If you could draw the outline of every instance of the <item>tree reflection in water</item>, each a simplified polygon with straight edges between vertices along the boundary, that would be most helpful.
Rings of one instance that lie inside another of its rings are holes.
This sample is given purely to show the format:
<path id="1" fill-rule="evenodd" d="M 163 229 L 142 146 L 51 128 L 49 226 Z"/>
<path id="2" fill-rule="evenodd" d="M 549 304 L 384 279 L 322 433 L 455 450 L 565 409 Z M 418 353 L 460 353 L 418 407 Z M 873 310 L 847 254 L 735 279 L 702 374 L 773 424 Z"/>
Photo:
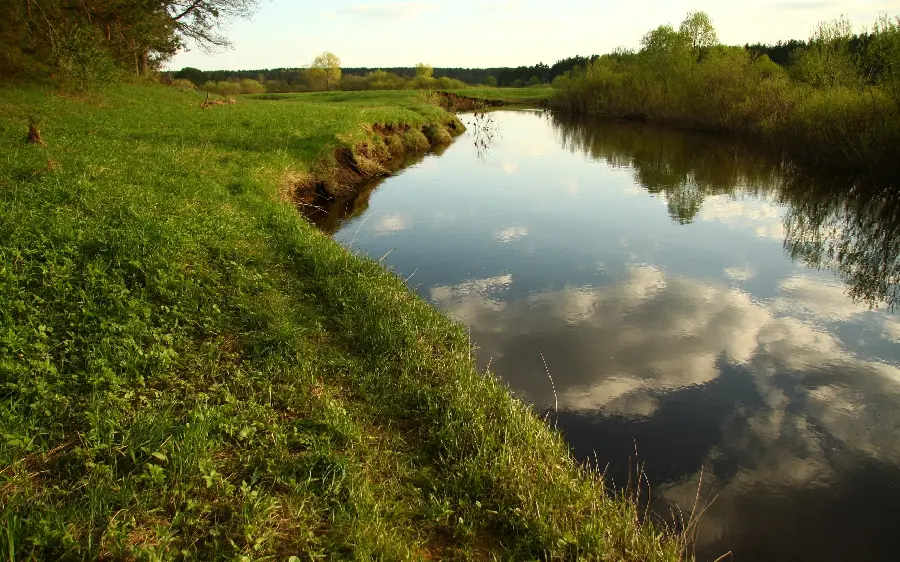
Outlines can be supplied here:
<path id="1" fill-rule="evenodd" d="M 723 195 L 737 199 L 747 196 L 760 197 L 784 206 L 787 211 L 783 219 L 785 252 L 792 259 L 812 268 L 833 271 L 847 286 L 848 296 L 871 307 L 886 306 L 892 310 L 900 300 L 900 192 L 896 186 L 877 186 L 860 179 L 848 178 L 818 177 L 748 143 L 719 139 L 712 143 L 708 134 L 666 130 L 637 124 L 601 128 L 590 122 L 554 117 L 552 121 L 559 140 L 569 151 L 582 153 L 616 167 L 632 169 L 635 181 L 649 192 L 665 198 L 671 220 L 683 225 L 693 222 L 707 197 Z"/>

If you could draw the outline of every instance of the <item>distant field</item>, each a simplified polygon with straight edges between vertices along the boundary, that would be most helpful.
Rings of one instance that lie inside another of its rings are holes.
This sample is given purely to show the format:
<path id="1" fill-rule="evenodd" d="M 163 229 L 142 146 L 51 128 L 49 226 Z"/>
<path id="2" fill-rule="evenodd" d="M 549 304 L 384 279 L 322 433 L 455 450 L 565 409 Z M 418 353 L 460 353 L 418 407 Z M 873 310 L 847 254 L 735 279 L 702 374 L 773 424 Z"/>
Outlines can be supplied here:
<path id="1" fill-rule="evenodd" d="M 477 87 L 462 89 L 452 90 L 452 93 L 466 97 L 490 100 L 495 100 L 510 104 L 528 104 L 532 103 L 537 104 L 545 101 L 553 97 L 554 89 L 548 86 L 542 87 L 505 88 L 483 87 Z"/>
<path id="2" fill-rule="evenodd" d="M 408 109 L 422 108 L 423 104 L 423 98 L 420 90 L 368 90 L 364 91 L 342 91 L 259 94 L 244 96 L 252 99 L 259 100 L 293 101 L 309 103 L 340 103 L 345 107 L 389 107 Z"/>
<path id="3" fill-rule="evenodd" d="M 273 93 L 248 96 L 254 99 L 333 103 L 337 102 L 352 106 L 390 105 L 411 108 L 422 103 L 422 90 L 377 90 L 375 91 L 341 91 L 298 93 Z M 554 92 L 552 88 L 545 86 L 543 87 L 508 88 L 479 87 L 451 90 L 447 91 L 460 96 L 479 99 L 498 101 L 508 104 L 539 104 L 551 98 Z"/>

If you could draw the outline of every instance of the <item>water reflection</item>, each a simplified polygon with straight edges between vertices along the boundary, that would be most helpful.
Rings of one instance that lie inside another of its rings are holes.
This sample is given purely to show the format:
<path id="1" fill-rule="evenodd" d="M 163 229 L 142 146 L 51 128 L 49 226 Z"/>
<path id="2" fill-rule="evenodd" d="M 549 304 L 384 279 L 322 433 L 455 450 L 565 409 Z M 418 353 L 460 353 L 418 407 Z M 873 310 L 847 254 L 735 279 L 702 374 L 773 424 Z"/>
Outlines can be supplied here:
<path id="1" fill-rule="evenodd" d="M 707 137 L 623 125 L 570 123 L 539 113 L 509 113 L 502 116 L 503 134 L 487 153 L 477 154 L 464 142 L 394 178 L 367 196 L 372 207 L 344 220 L 335 237 L 377 257 L 395 248 L 386 261 L 405 277 L 415 272 L 419 293 L 471 329 L 479 360 L 543 413 L 555 403 L 542 355 L 555 381 L 560 411 L 554 418 L 579 457 L 607 463 L 610 480 L 624 484 L 628 460 L 638 446 L 662 513 L 674 505 L 691 508 L 703 466 L 705 499 L 718 496 L 702 520 L 699 555 L 706 560 L 732 549 L 738 559 L 793 560 L 893 559 L 896 550 L 889 530 L 900 494 L 900 367 L 900 320 L 889 311 L 897 295 L 897 197 L 888 190 L 872 192 L 852 183 L 809 177 L 746 146 Z"/>
<path id="2" fill-rule="evenodd" d="M 747 143 L 727 142 L 702 134 L 690 134 L 635 125 L 603 127 L 589 121 L 577 121 L 555 117 L 552 124 L 561 144 L 569 150 L 582 152 L 613 166 L 631 169 L 636 182 L 649 192 L 665 197 L 670 217 L 680 224 L 691 224 L 708 197 L 725 195 L 735 200 L 756 198 L 787 206 L 788 211 L 783 221 L 784 246 L 790 258 L 815 269 L 828 269 L 838 273 L 847 285 L 850 297 L 876 307 L 883 302 L 892 307 L 897 300 L 900 277 L 900 191 L 892 186 L 874 186 L 863 181 L 810 176 Z M 734 216 L 734 208 L 724 214 Z"/>
<path id="3" fill-rule="evenodd" d="M 362 215 L 369 209 L 370 199 L 373 194 L 390 176 L 378 177 L 352 195 L 340 197 L 328 196 L 321 194 L 311 200 L 299 202 L 298 208 L 301 213 L 314 223 L 323 231 L 329 234 L 335 234 L 348 220 Z M 392 173 L 414 167 L 423 161 L 428 154 L 440 155 L 446 147 L 439 147 L 431 152 L 414 153 L 395 160 L 387 165 L 388 170 Z M 390 230 L 390 225 L 385 229 Z"/>
<path id="4" fill-rule="evenodd" d="M 850 297 L 875 306 L 882 302 L 892 308 L 897 304 L 900 276 L 900 192 L 893 188 L 840 190 L 815 184 L 804 186 L 794 185 L 782 192 L 790 204 L 790 212 L 785 219 L 785 248 L 792 260 L 801 260 L 809 267 L 834 270 L 847 285 Z"/>

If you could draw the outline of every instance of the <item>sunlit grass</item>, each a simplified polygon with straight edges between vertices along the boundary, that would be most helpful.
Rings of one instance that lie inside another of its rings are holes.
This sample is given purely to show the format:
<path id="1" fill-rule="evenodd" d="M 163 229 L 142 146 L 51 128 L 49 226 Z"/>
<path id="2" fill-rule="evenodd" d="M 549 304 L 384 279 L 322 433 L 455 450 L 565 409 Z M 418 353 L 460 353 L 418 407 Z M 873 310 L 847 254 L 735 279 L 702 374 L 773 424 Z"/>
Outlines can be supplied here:
<path id="1" fill-rule="evenodd" d="M 548 85 L 530 87 L 508 88 L 474 87 L 449 91 L 461 96 L 492 101 L 499 101 L 509 104 L 539 104 L 550 99 L 555 91 Z"/>
<path id="2" fill-rule="evenodd" d="M 684 546 L 679 538 L 643 522 L 633 503 L 608 494 L 600 477 L 576 465 L 559 436 L 492 378 L 475 370 L 465 332 L 412 293 L 400 279 L 370 260 L 354 256 L 311 226 L 282 198 L 283 178 L 315 168 L 323 153 L 367 139 L 371 123 L 405 123 L 421 127 L 448 117 L 414 95 L 387 92 L 306 94 L 286 103 L 241 98 L 237 104 L 201 109 L 202 95 L 157 87 L 121 86 L 85 99 L 64 98 L 37 88 L 0 89 L 0 550 L 9 559 L 289 559 L 414 559 L 433 558 L 678 560 Z M 29 123 L 37 121 L 47 146 L 25 144 Z"/>

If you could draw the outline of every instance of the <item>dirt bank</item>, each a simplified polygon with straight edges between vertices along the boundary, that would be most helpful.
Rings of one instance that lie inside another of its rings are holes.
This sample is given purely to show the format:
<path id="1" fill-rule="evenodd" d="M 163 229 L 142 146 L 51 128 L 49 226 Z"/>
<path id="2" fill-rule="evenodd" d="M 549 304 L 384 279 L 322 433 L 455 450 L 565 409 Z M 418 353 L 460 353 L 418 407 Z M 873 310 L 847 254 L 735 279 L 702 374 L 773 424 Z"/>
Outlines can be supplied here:
<path id="1" fill-rule="evenodd" d="M 448 145 L 454 138 L 465 131 L 465 126 L 454 115 L 444 122 L 429 123 L 419 128 L 404 124 L 377 123 L 365 126 L 367 140 L 348 146 L 338 148 L 323 157 L 310 174 L 287 178 L 286 195 L 297 202 L 309 203 L 319 198 L 348 197 L 374 180 L 391 174 L 399 168 L 398 163 L 404 161 L 407 156 Z"/>

